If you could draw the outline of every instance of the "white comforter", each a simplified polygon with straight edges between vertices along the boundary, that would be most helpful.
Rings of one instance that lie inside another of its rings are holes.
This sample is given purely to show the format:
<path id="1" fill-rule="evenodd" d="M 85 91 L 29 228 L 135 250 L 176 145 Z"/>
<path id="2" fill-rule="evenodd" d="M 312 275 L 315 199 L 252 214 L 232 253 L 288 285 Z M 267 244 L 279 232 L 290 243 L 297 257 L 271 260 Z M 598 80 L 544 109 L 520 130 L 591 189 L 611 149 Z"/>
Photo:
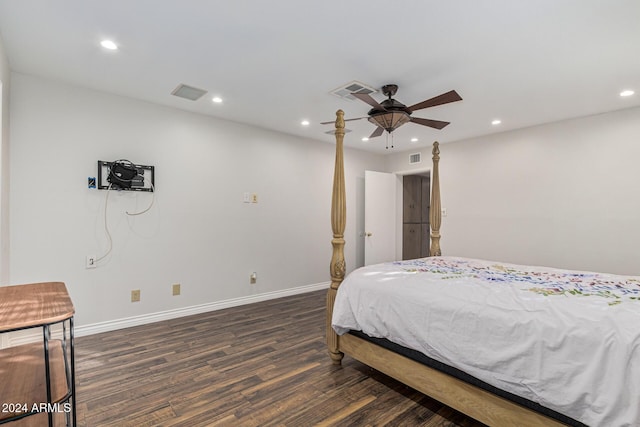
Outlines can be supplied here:
<path id="1" fill-rule="evenodd" d="M 464 371 L 485 382 L 538 403 L 591 426 L 640 426 L 640 277 L 620 276 L 534 267 L 452 257 L 435 257 L 363 267 L 353 272 L 341 284 L 334 307 L 332 325 L 338 334 L 357 329 L 371 336 L 385 338 Z"/>

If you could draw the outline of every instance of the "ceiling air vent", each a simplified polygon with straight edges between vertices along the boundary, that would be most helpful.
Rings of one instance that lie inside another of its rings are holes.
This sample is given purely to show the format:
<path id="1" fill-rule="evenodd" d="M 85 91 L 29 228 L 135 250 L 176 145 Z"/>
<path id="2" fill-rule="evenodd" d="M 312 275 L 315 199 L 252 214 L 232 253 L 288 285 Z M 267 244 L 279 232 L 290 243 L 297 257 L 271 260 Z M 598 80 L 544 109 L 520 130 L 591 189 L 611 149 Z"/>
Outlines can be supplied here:
<path id="1" fill-rule="evenodd" d="M 409 157 L 409 163 L 412 164 L 421 163 L 421 153 L 416 153 L 414 154 L 410 154 Z"/>
<path id="2" fill-rule="evenodd" d="M 200 98 L 207 93 L 207 91 L 183 84 L 181 83 L 170 93 L 176 96 L 194 101 Z"/>
<path id="3" fill-rule="evenodd" d="M 352 93 L 357 93 L 372 94 L 378 91 L 372 87 L 357 81 L 353 81 L 331 91 L 330 93 L 338 97 L 351 100 L 355 100 L 357 99 L 350 94 Z"/>

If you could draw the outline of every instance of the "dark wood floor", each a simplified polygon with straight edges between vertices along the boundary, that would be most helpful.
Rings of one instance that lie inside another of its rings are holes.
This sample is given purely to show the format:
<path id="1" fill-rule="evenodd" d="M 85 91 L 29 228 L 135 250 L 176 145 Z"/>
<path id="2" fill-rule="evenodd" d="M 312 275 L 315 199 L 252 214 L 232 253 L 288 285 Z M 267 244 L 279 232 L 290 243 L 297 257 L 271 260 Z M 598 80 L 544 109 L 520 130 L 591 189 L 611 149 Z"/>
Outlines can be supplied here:
<path id="1" fill-rule="evenodd" d="M 323 425 L 354 426 L 478 426 L 482 425 L 346 356 L 341 366 L 332 366 L 324 342 L 325 290 L 310 293 L 80 338 L 76 340 L 78 415 L 79 426 L 303 426 Z"/>

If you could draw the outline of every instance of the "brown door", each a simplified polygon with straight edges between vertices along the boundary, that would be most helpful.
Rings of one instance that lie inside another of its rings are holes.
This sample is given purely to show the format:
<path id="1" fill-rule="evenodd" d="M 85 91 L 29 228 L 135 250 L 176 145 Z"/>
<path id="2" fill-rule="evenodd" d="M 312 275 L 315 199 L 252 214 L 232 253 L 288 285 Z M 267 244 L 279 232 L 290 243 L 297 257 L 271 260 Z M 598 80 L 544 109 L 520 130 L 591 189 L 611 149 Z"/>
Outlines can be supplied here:
<path id="1" fill-rule="evenodd" d="M 429 177 L 417 175 L 409 175 L 403 177 L 403 249 L 402 258 L 405 260 L 429 256 L 429 237 L 430 233 L 429 220 L 430 186 L 430 181 Z"/>

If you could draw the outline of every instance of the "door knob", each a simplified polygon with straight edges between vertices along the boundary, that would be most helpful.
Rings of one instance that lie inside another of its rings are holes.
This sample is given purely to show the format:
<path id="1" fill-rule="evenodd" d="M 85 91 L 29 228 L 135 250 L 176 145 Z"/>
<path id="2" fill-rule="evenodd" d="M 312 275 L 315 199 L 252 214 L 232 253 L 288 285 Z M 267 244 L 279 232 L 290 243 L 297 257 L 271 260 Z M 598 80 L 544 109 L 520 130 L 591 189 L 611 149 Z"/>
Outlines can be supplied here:
<path id="1" fill-rule="evenodd" d="M 368 232 L 364 234 L 368 237 L 371 237 L 372 235 L 372 233 Z"/>

